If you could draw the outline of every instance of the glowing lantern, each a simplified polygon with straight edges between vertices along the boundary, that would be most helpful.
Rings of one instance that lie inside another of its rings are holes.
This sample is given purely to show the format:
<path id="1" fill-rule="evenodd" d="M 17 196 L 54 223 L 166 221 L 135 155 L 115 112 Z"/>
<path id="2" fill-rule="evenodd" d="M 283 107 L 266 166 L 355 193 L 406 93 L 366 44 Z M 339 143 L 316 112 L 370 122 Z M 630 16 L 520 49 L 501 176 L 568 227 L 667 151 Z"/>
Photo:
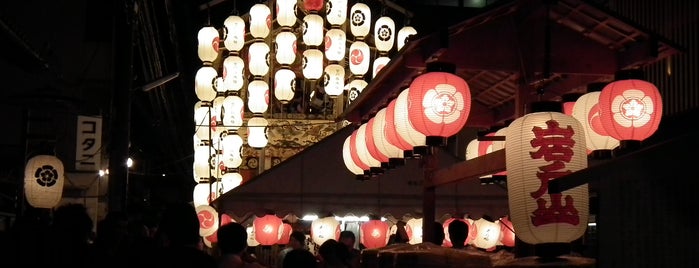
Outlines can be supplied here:
<path id="1" fill-rule="evenodd" d="M 333 239 L 339 241 L 340 231 L 340 223 L 336 220 L 334 216 L 327 216 L 329 217 L 319 218 L 314 220 L 311 224 L 311 238 L 314 243 L 318 245 L 322 245 L 326 240 Z"/>
<path id="2" fill-rule="evenodd" d="M 242 163 L 242 158 L 241 154 L 242 152 L 243 140 L 238 134 L 234 133 L 228 133 L 222 140 L 221 144 L 223 149 L 222 158 L 223 164 L 227 167 L 231 168 L 235 168 L 239 167 Z"/>
<path id="3" fill-rule="evenodd" d="M 253 223 L 253 225 L 255 232 L 255 238 L 261 245 L 266 246 L 273 245 L 277 243 L 283 231 L 283 224 L 281 219 L 274 215 L 268 214 L 264 216 L 256 218 Z"/>
<path id="4" fill-rule="evenodd" d="M 193 203 L 195 207 L 202 205 L 209 205 L 211 201 L 215 199 L 217 194 L 216 191 L 216 185 L 205 183 L 199 183 L 194 187 L 193 192 Z"/>
<path id="5" fill-rule="evenodd" d="M 253 148 L 260 149 L 265 147 L 268 143 L 267 132 L 268 121 L 262 117 L 252 117 L 248 122 L 248 145 Z"/>
<path id="6" fill-rule="evenodd" d="M 296 17 L 295 13 L 296 5 L 296 0 L 277 0 L 276 3 L 277 6 L 276 11 L 276 19 L 279 25 L 283 27 L 292 27 L 296 22 Z"/>
<path id="7" fill-rule="evenodd" d="M 602 91 L 599 97 L 600 115 L 603 127 L 610 136 L 621 141 L 622 145 L 631 141 L 639 143 L 652 135 L 658 128 L 662 115 L 662 101 L 661 96 L 658 90 L 653 84 L 646 81 L 634 78 L 643 75 L 629 72 L 628 73 L 620 71 L 616 75 L 616 81 L 609 83 Z M 627 80 L 625 75 L 634 76 Z"/>
<path id="8" fill-rule="evenodd" d="M 239 91 L 243 86 L 245 81 L 244 78 L 244 62 L 241 57 L 235 56 L 229 56 L 223 61 L 223 88 L 227 91 Z"/>
<path id="9" fill-rule="evenodd" d="M 212 207 L 208 205 L 200 205 L 196 207 L 196 211 L 199 221 L 199 235 L 203 237 L 208 236 L 213 234 L 217 231 L 219 224 L 219 217 L 217 211 Z"/>
<path id="10" fill-rule="evenodd" d="M 373 157 L 369 151 L 367 143 L 367 124 L 363 124 L 355 131 L 357 132 L 356 137 L 356 145 L 357 153 L 361 161 L 370 167 L 377 168 L 381 167 L 381 161 Z"/>
<path id="11" fill-rule="evenodd" d="M 214 68 L 210 66 L 202 66 L 197 72 L 195 76 L 195 93 L 198 99 L 202 101 L 212 101 L 216 96 L 216 78 L 218 74 Z"/>
<path id="12" fill-rule="evenodd" d="M 247 245 L 250 247 L 254 247 L 260 245 L 258 241 L 255 238 L 255 231 L 253 227 L 251 226 L 246 228 L 247 236 Z"/>
<path id="13" fill-rule="evenodd" d="M 245 43 L 245 23 L 243 19 L 239 16 L 232 15 L 228 16 L 224 22 L 224 44 L 226 48 L 230 51 L 240 51 L 243 47 Z"/>
<path id="14" fill-rule="evenodd" d="M 203 241 L 204 241 L 207 247 L 212 248 L 212 243 L 216 243 L 218 242 L 217 237 L 217 229 L 213 234 L 208 236 L 204 237 Z M 226 214 L 221 214 L 220 221 L 219 220 L 220 224 L 219 226 L 223 226 L 229 223 L 234 222 L 236 221 Z"/>
<path id="15" fill-rule="evenodd" d="M 368 84 L 367 82 L 362 79 L 353 79 L 347 86 L 349 91 L 348 94 L 348 102 L 350 103 L 356 99 L 363 90 Z"/>
<path id="16" fill-rule="evenodd" d="M 211 175 L 210 172 L 210 160 L 213 153 L 209 145 L 205 144 L 196 144 L 194 148 L 194 152 L 193 156 L 194 160 L 194 179 L 196 183 L 203 179 L 209 179 Z"/>
<path id="17" fill-rule="evenodd" d="M 199 140 L 205 140 L 207 141 L 211 139 L 210 126 L 210 119 L 211 119 L 210 115 L 211 103 L 207 103 L 200 101 L 195 104 L 194 111 L 195 135 Z"/>
<path id="18" fill-rule="evenodd" d="M 406 155 L 405 151 L 409 151 L 412 153 L 413 146 L 401 136 L 398 132 L 397 127 L 399 123 L 396 119 L 396 114 L 395 109 L 396 105 L 396 101 L 395 99 L 389 103 L 389 104 L 386 108 L 386 127 L 385 129 L 387 141 L 391 144 L 404 151 L 404 156 Z M 420 134 L 419 132 L 415 131 L 416 133 Z"/>
<path id="19" fill-rule="evenodd" d="M 362 38 L 368 34 L 370 30 L 371 26 L 371 9 L 366 4 L 362 3 L 356 3 L 351 7 L 350 12 L 350 31 L 355 37 Z"/>
<path id="20" fill-rule="evenodd" d="M 358 145 L 357 144 L 357 130 L 356 130 L 350 135 L 349 140 L 349 150 L 350 156 L 353 161 L 357 167 L 361 168 L 361 169 L 366 171 L 370 170 L 370 169 L 369 165 L 362 161 L 363 160 L 359 157 L 359 153 L 357 149 Z"/>
<path id="21" fill-rule="evenodd" d="M 373 65 L 373 70 L 372 74 L 374 78 L 375 78 L 382 69 L 390 62 L 390 58 L 388 57 L 383 56 L 375 59 Z"/>
<path id="22" fill-rule="evenodd" d="M 566 243 L 582 237 L 587 227 L 589 197 L 587 184 L 556 194 L 548 193 L 548 181 L 587 167 L 587 158 L 584 134 L 581 124 L 574 118 L 559 112 L 537 112 L 532 112 L 513 121 L 508 127 L 507 134 L 506 166 L 508 173 L 507 185 L 510 214 L 514 228 L 518 230 L 517 236 L 525 242 L 534 245 L 544 243 Z"/>
<path id="23" fill-rule="evenodd" d="M 446 144 L 446 138 L 456 134 L 463 128 L 469 116 L 471 104 L 471 99 L 469 87 L 463 79 L 453 74 L 445 72 L 429 72 L 415 78 L 410 86 L 408 98 L 408 115 L 410 122 L 415 129 L 426 136 L 428 145 L 442 145 Z"/>
<path id="24" fill-rule="evenodd" d="M 375 116 L 366 123 L 365 138 L 365 143 L 368 151 L 371 156 L 381 162 L 381 167 L 388 167 L 388 161 L 389 161 L 388 157 L 379 150 L 376 145 L 376 141 L 373 135 L 374 128 L 378 128 L 375 125 Z"/>
<path id="25" fill-rule="evenodd" d="M 405 227 L 409 227 L 412 231 L 413 232 L 409 234 L 409 239 L 408 243 L 411 244 L 418 244 L 422 243 L 423 237 L 423 219 L 421 218 L 414 218 L 409 220 L 408 220 Z"/>
<path id="26" fill-rule="evenodd" d="M 296 82 L 295 78 L 295 73 L 289 69 L 280 69 L 276 71 L 274 81 L 274 95 L 281 103 L 286 104 L 294 97 L 295 91 Z"/>
<path id="27" fill-rule="evenodd" d="M 507 216 L 500 218 L 499 222 L 501 234 L 500 241 L 504 246 L 510 247 L 514 247 L 515 243 L 515 235 L 514 228 L 512 224 Z"/>
<path id="28" fill-rule="evenodd" d="M 236 172 L 228 172 L 224 174 L 223 175 L 220 182 L 221 190 L 221 194 L 225 194 L 227 192 L 235 188 L 241 184 L 243 179 L 241 174 L 240 174 Z"/>
<path id="29" fill-rule="evenodd" d="M 475 247 L 488 250 L 493 248 L 499 243 L 501 234 L 500 227 L 499 223 L 489 221 L 482 218 L 475 221 L 474 224 L 476 225 L 477 233 L 475 239 L 471 242 Z"/>
<path id="30" fill-rule="evenodd" d="M 397 50 L 401 50 L 403 46 L 409 42 L 410 38 L 410 36 L 417 34 L 417 33 L 416 29 L 410 26 L 405 26 L 399 30 L 397 36 L 396 40 L 397 46 Z"/>
<path id="31" fill-rule="evenodd" d="M 326 4 L 326 18 L 328 22 L 332 25 L 340 25 L 344 23 L 347 17 L 347 0 L 329 0 Z"/>
<path id="32" fill-rule="evenodd" d="M 341 65 L 337 64 L 330 64 L 325 68 L 324 75 L 324 88 L 326 93 L 330 98 L 335 98 L 342 94 L 345 86 L 344 81 L 345 69 Z"/>
<path id="33" fill-rule="evenodd" d="M 345 166 L 348 170 L 354 174 L 359 177 L 363 177 L 364 172 L 362 168 L 357 165 L 352 158 L 350 146 L 350 140 L 351 136 L 348 136 L 345 140 L 343 144 L 343 159 Z"/>
<path id="34" fill-rule="evenodd" d="M 285 31 L 281 31 L 275 38 L 275 44 L 276 52 L 275 57 L 278 63 L 285 65 L 291 65 L 295 61 L 296 57 L 296 43 L 297 37 L 293 32 Z"/>
<path id="35" fill-rule="evenodd" d="M 304 20 L 303 35 L 303 41 L 306 45 L 311 46 L 317 47 L 324 41 L 323 18 L 316 14 L 309 14 L 309 15 L 304 16 L 303 22 Z"/>
<path id="36" fill-rule="evenodd" d="M 367 74 L 370 64 L 370 48 L 365 42 L 361 41 L 356 41 L 351 44 L 349 51 L 349 67 L 352 74 L 357 76 Z"/>
<path id="37" fill-rule="evenodd" d="M 290 239 L 290 235 L 292 231 L 292 226 L 288 223 L 283 223 L 282 227 L 283 229 L 281 235 L 277 244 L 284 245 L 288 244 Z"/>
<path id="38" fill-rule="evenodd" d="M 248 66 L 250 73 L 256 76 L 262 76 L 266 75 L 269 71 L 269 58 L 270 48 L 266 43 L 262 42 L 255 42 L 250 45 L 248 52 Z"/>
<path id="39" fill-rule="evenodd" d="M 219 42 L 220 40 L 218 31 L 213 27 L 208 26 L 200 29 L 198 33 L 198 55 L 201 61 L 210 63 L 214 61 L 218 57 L 219 47 Z"/>
<path id="40" fill-rule="evenodd" d="M 250 16 L 250 31 L 251 35 L 255 38 L 263 38 L 267 37 L 270 31 L 271 25 L 271 12 L 268 6 L 264 4 L 256 4 L 251 7 L 249 14 Z"/>
<path id="41" fill-rule="evenodd" d="M 304 9 L 312 13 L 315 13 L 319 11 L 323 8 L 324 1 L 322 0 L 303 0 Z"/>
<path id="42" fill-rule="evenodd" d="M 345 55 L 346 45 L 346 39 L 345 32 L 339 29 L 330 29 L 325 36 L 325 56 L 329 61 L 333 61 L 338 62 L 344 59 Z"/>
<path id="43" fill-rule="evenodd" d="M 619 145 L 619 141 L 616 139 L 608 135 L 602 124 L 600 113 L 600 108 L 599 101 L 600 91 L 590 92 L 583 95 L 577 100 L 573 108 L 572 116 L 578 120 L 583 126 L 585 132 L 586 144 L 588 151 L 592 152 L 602 150 L 609 150 L 613 149 Z"/>
<path id="44" fill-rule="evenodd" d="M 470 223 L 465 219 L 454 218 L 450 218 L 445 221 L 442 226 L 444 231 L 445 236 L 443 241 L 442 246 L 447 247 L 452 247 L 453 245 L 450 238 L 449 231 L 449 224 L 455 220 L 461 221 L 465 223 L 468 227 L 468 231 L 472 230 L 472 223 Z M 464 240 L 464 246 L 465 246 L 471 243 L 471 241 L 475 238 L 473 234 L 470 232 L 468 232 L 467 237 L 465 242 Z"/>
<path id="45" fill-rule="evenodd" d="M 385 53 L 392 49 L 394 43 L 395 37 L 395 25 L 394 20 L 387 16 L 383 16 L 378 19 L 375 23 L 374 32 L 374 39 L 377 50 Z"/>
<path id="46" fill-rule="evenodd" d="M 376 148 L 380 155 L 386 156 L 390 165 L 388 166 L 399 165 L 404 162 L 403 155 L 403 150 L 397 147 L 389 142 L 386 133 L 387 124 L 386 117 L 386 108 L 382 108 L 370 121 L 370 123 L 373 119 L 373 126 L 368 126 L 367 132 L 371 127 L 371 136 Z"/>
<path id="47" fill-rule="evenodd" d="M 470 160 L 480 156 L 478 150 L 479 146 L 479 142 L 478 139 L 473 139 L 467 144 L 465 156 L 465 160 Z"/>
<path id="48" fill-rule="evenodd" d="M 303 56 L 302 71 L 303 74 L 306 79 L 314 80 L 318 79 L 322 76 L 323 72 L 323 54 L 320 50 L 316 49 L 308 49 L 303 52 Z"/>
<path id="49" fill-rule="evenodd" d="M 229 130 L 237 130 L 242 126 L 244 118 L 244 103 L 243 99 L 238 96 L 233 95 L 229 95 L 224 98 L 223 105 L 223 114 L 222 123 L 225 128 Z"/>
<path id="50" fill-rule="evenodd" d="M 64 173 L 64 167 L 60 159 L 51 155 L 38 155 L 29 159 L 25 167 L 24 178 L 24 190 L 26 198 L 29 204 L 36 208 L 52 208 L 56 206 L 62 198 L 63 188 L 65 182 Z"/>
<path id="51" fill-rule="evenodd" d="M 380 220 L 369 220 L 369 221 L 362 223 L 360 227 L 360 241 L 367 249 L 378 248 L 386 246 L 389 236 L 387 235 L 389 228 L 388 224 Z"/>
<path id="52" fill-rule="evenodd" d="M 569 94 L 564 94 L 562 97 L 562 112 L 567 115 L 571 115 L 572 117 L 573 110 L 575 103 L 577 100 L 582 94 L 576 93 L 567 93 Z"/>
<path id="53" fill-rule="evenodd" d="M 269 86 L 265 81 L 261 80 L 255 80 L 248 84 L 248 109 L 253 113 L 257 114 L 261 114 L 267 111 L 269 103 Z"/>
<path id="54" fill-rule="evenodd" d="M 212 144 L 217 144 L 220 139 L 221 134 L 225 131 L 225 128 L 223 127 L 221 122 L 222 118 L 222 111 L 223 103 L 225 98 L 223 96 L 219 96 L 214 99 L 211 106 L 210 117 L 211 115 L 209 127 L 211 130 L 211 136 Z"/>
<path id="55" fill-rule="evenodd" d="M 394 123 L 394 127 L 399 136 L 410 145 L 415 154 L 419 154 L 421 151 L 425 151 L 426 145 L 426 136 L 415 129 L 412 125 L 409 118 L 408 103 L 408 99 L 410 88 L 403 90 L 395 100 Z"/>

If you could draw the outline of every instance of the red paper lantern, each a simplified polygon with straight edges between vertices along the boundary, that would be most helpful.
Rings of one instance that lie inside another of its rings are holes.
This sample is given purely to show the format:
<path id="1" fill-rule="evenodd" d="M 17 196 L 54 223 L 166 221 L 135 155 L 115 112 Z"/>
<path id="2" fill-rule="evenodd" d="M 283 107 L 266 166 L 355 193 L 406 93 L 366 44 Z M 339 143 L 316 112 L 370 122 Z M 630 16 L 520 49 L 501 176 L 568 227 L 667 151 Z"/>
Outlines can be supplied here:
<path id="1" fill-rule="evenodd" d="M 349 145 L 350 155 L 352 159 L 357 166 L 363 170 L 367 171 L 370 170 L 370 167 L 360 159 L 357 148 L 357 130 L 355 130 L 350 136 L 350 143 Z"/>
<path id="2" fill-rule="evenodd" d="M 290 234 L 292 230 L 292 226 L 291 225 L 287 223 L 283 223 L 282 229 L 283 228 L 281 236 L 277 244 L 285 245 L 289 243 L 290 238 Z"/>
<path id="3" fill-rule="evenodd" d="M 415 78 L 410 86 L 408 100 L 408 107 L 409 119 L 413 127 L 418 131 L 426 136 L 428 145 L 437 145 L 444 144 L 446 138 L 456 134 L 463 128 L 469 116 L 471 104 L 471 97 L 469 88 L 466 82 L 458 76 L 447 72 L 429 72 Z"/>
<path id="4" fill-rule="evenodd" d="M 220 222 L 220 226 L 222 226 L 232 222 L 235 222 L 231 217 L 226 214 L 222 214 L 221 217 Z M 205 237 L 206 242 L 213 243 L 217 243 L 217 229 L 213 234 Z"/>
<path id="5" fill-rule="evenodd" d="M 374 128 L 375 122 L 375 116 L 367 122 L 365 139 L 366 141 L 366 146 L 369 153 L 374 159 L 378 160 L 382 163 L 386 163 L 387 164 L 389 160 L 387 156 L 380 151 L 379 150 L 376 145 L 376 142 L 373 135 Z"/>
<path id="6" fill-rule="evenodd" d="M 604 87 L 599 97 L 600 113 L 600 117 L 603 127 L 610 136 L 621 141 L 643 141 L 654 133 L 658 128 L 662 115 L 662 101 L 661 96 L 658 90 L 653 84 L 643 80 L 635 79 L 616 80 Z"/>
<path id="7" fill-rule="evenodd" d="M 278 242 L 283 231 L 283 224 L 281 219 L 274 215 L 268 214 L 264 216 L 254 219 L 253 226 L 255 234 L 255 240 L 264 246 L 269 245 L 273 245 Z"/>
<path id="8" fill-rule="evenodd" d="M 378 248 L 386 246 L 388 238 L 388 232 L 389 228 L 388 224 L 380 220 L 371 220 L 362 224 L 360 228 L 360 241 L 366 248 L 370 249 L 374 248 Z"/>
<path id="9" fill-rule="evenodd" d="M 389 104 L 386 108 L 386 126 L 385 128 L 387 141 L 391 144 L 399 148 L 404 151 L 412 151 L 413 147 L 410 143 L 403 138 L 397 131 L 395 125 L 396 127 L 395 107 L 396 109 L 396 101 L 395 99 L 389 103 Z"/>
<path id="10" fill-rule="evenodd" d="M 319 11 L 323 8 L 324 4 L 324 1 L 322 0 L 304 0 L 303 2 L 305 10 L 310 11 L 318 12 Z"/>
<path id="11" fill-rule="evenodd" d="M 199 221 L 199 232 L 200 236 L 205 237 L 214 234 L 217 230 L 219 226 L 219 217 L 217 211 L 212 207 L 208 205 L 200 205 L 195 208 Z"/>
<path id="12" fill-rule="evenodd" d="M 514 247 L 515 243 L 515 234 L 513 225 L 508 216 L 507 216 L 500 218 L 499 222 L 501 233 L 500 242 L 505 246 L 510 247 Z"/>

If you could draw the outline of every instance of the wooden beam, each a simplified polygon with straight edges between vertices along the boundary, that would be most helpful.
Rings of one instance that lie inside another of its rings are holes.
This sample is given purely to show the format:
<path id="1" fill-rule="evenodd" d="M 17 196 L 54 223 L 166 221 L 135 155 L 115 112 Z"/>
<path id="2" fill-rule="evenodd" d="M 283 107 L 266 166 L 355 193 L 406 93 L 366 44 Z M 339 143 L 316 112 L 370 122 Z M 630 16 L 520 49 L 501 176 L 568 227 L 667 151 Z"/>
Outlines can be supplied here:
<path id="1" fill-rule="evenodd" d="M 432 178 L 431 182 L 426 183 L 425 187 L 434 187 L 468 179 L 474 179 L 486 175 L 497 173 L 505 170 L 505 148 L 467 161 L 457 163 L 449 167 L 437 170 Z"/>

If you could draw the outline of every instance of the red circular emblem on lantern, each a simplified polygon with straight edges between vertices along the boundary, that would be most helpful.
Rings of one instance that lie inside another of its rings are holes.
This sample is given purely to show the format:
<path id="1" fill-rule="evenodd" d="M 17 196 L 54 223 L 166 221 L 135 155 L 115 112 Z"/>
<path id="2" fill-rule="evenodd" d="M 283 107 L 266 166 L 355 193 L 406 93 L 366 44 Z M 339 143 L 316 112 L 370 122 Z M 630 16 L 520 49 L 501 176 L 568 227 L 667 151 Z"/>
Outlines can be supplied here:
<path id="1" fill-rule="evenodd" d="M 283 224 L 281 219 L 274 215 L 269 214 L 262 217 L 257 218 L 253 221 L 253 225 L 255 234 L 255 240 L 261 244 L 259 245 L 272 245 L 276 244 L 279 240 L 281 232 L 279 231 L 283 231 Z"/>
<path id="2" fill-rule="evenodd" d="M 447 137 L 451 136 L 459 132 L 465 124 L 470 112 L 471 100 L 470 90 L 466 82 L 460 77 L 450 73 L 442 72 L 429 72 L 415 78 L 411 84 L 408 99 L 409 103 L 408 108 L 409 119 L 413 127 L 418 131 L 426 136 Z"/>
<path id="3" fill-rule="evenodd" d="M 363 52 L 359 49 L 353 49 L 350 54 L 350 58 L 351 64 L 356 65 L 358 65 L 362 63 L 364 59 L 364 57 Z"/>
<path id="4" fill-rule="evenodd" d="M 653 84 L 646 81 L 635 79 L 628 79 L 613 82 L 608 84 L 602 91 L 599 98 L 600 114 L 600 118 L 603 127 L 610 136 L 619 140 L 631 140 L 642 141 L 651 136 L 658 128 L 662 115 L 662 100 L 659 91 Z"/>

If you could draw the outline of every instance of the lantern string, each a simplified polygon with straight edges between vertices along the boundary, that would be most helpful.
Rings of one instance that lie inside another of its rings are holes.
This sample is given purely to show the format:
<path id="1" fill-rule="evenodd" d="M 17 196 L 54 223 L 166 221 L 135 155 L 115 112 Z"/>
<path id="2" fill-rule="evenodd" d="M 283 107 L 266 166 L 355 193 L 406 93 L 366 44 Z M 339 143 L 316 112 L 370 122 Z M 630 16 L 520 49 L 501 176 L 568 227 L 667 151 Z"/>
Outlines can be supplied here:
<path id="1" fill-rule="evenodd" d="M 211 19 L 210 4 L 208 1 L 206 5 L 207 15 L 207 21 L 206 25 L 209 26 L 211 26 Z"/>

